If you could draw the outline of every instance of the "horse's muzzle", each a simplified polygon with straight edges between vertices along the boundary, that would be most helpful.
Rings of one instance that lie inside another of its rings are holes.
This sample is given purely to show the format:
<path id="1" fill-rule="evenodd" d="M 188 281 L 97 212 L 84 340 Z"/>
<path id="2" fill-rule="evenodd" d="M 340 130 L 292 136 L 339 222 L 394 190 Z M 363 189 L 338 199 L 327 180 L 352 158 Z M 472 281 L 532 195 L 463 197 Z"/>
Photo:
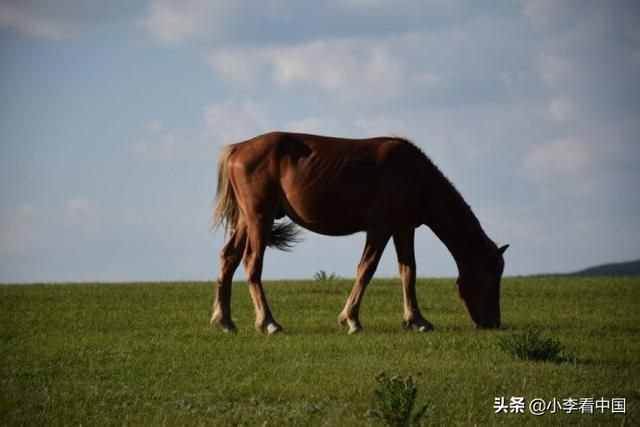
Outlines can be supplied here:
<path id="1" fill-rule="evenodd" d="M 478 316 L 474 319 L 477 329 L 499 329 L 501 324 L 499 312 L 497 315 L 486 315 L 482 316 L 482 315 Z"/>

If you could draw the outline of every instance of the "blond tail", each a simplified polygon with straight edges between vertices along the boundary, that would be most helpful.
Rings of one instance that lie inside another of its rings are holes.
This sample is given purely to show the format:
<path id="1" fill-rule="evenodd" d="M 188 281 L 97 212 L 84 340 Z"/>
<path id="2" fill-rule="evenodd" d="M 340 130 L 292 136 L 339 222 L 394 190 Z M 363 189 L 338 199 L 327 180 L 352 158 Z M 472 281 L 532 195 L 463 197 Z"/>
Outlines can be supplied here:
<path id="1" fill-rule="evenodd" d="M 211 221 L 211 230 L 214 230 L 223 225 L 226 234 L 230 227 L 232 230 L 237 225 L 239 217 L 239 210 L 237 201 L 230 180 L 228 170 L 228 160 L 235 150 L 234 146 L 226 146 L 220 155 L 218 167 L 218 178 L 216 196 L 216 202 Z"/>

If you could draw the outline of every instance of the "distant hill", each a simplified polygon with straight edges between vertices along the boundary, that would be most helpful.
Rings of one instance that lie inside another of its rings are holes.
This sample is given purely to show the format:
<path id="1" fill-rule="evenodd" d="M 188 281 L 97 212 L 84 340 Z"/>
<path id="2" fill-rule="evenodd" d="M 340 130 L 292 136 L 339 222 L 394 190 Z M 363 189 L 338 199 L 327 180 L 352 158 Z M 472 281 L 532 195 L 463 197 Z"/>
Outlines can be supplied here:
<path id="1" fill-rule="evenodd" d="M 612 263 L 599 265 L 567 274 L 573 276 L 640 276 L 640 260 L 635 260 L 633 261 L 618 263 Z"/>

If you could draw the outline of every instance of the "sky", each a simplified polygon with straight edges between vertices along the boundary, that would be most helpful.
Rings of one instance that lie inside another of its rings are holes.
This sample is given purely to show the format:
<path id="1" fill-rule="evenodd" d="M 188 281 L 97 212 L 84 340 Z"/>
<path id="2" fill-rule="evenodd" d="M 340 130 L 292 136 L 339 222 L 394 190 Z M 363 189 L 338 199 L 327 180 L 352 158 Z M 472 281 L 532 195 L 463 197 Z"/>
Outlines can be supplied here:
<path id="1" fill-rule="evenodd" d="M 224 232 L 208 232 L 215 192 L 217 157 L 221 147 L 274 129 L 352 137 L 401 135 L 418 144 L 456 186 L 497 245 L 507 244 L 505 275 L 571 271 L 595 264 L 640 258 L 640 5 L 637 1 L 561 0 L 449 1 L 435 0 L 217 1 L 197 0 L 78 1 L 0 0 L 0 283 L 25 282 L 176 280 L 214 280 Z M 364 234 L 328 238 L 307 232 L 291 253 L 267 250 L 264 278 L 309 278 L 320 269 L 353 278 L 364 243 Z M 416 235 L 418 276 L 456 276 L 456 265 L 444 246 L 427 227 L 419 228 Z M 393 277 L 398 269 L 390 243 L 378 268 L 377 277 Z M 241 268 L 235 277 L 245 279 Z"/>

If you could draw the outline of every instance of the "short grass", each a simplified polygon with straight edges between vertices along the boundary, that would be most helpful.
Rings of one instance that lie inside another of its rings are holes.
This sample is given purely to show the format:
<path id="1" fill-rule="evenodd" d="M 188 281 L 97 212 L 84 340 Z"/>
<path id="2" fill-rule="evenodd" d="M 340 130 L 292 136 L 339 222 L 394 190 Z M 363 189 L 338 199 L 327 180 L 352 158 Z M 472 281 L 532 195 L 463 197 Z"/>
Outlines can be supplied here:
<path id="1" fill-rule="evenodd" d="M 253 330 L 253 309 L 244 283 L 234 284 L 233 309 L 239 333 L 230 336 L 207 325 L 214 291 L 212 283 L 162 283 L 0 286 L 0 425 L 377 425 L 371 413 L 376 373 L 383 371 L 388 375 L 413 376 L 419 389 L 415 407 L 430 406 L 423 421 L 429 425 L 640 425 L 640 280 L 628 278 L 508 278 L 503 281 L 503 328 L 498 331 L 475 331 L 454 293 L 453 279 L 419 280 L 418 291 L 425 316 L 436 325 L 436 331 L 424 334 L 402 330 L 402 292 L 398 280 L 376 280 L 368 288 L 361 311 L 364 333 L 349 337 L 335 321 L 352 284 L 348 280 L 267 282 L 265 288 L 276 318 L 285 327 L 285 334 L 269 338 Z M 536 398 L 626 398 L 626 414 L 549 414 L 539 417 L 528 414 L 494 414 L 494 397 Z M 520 361 L 499 348 L 500 339 L 532 326 L 545 337 L 556 339 L 572 357 L 560 362 Z"/>

